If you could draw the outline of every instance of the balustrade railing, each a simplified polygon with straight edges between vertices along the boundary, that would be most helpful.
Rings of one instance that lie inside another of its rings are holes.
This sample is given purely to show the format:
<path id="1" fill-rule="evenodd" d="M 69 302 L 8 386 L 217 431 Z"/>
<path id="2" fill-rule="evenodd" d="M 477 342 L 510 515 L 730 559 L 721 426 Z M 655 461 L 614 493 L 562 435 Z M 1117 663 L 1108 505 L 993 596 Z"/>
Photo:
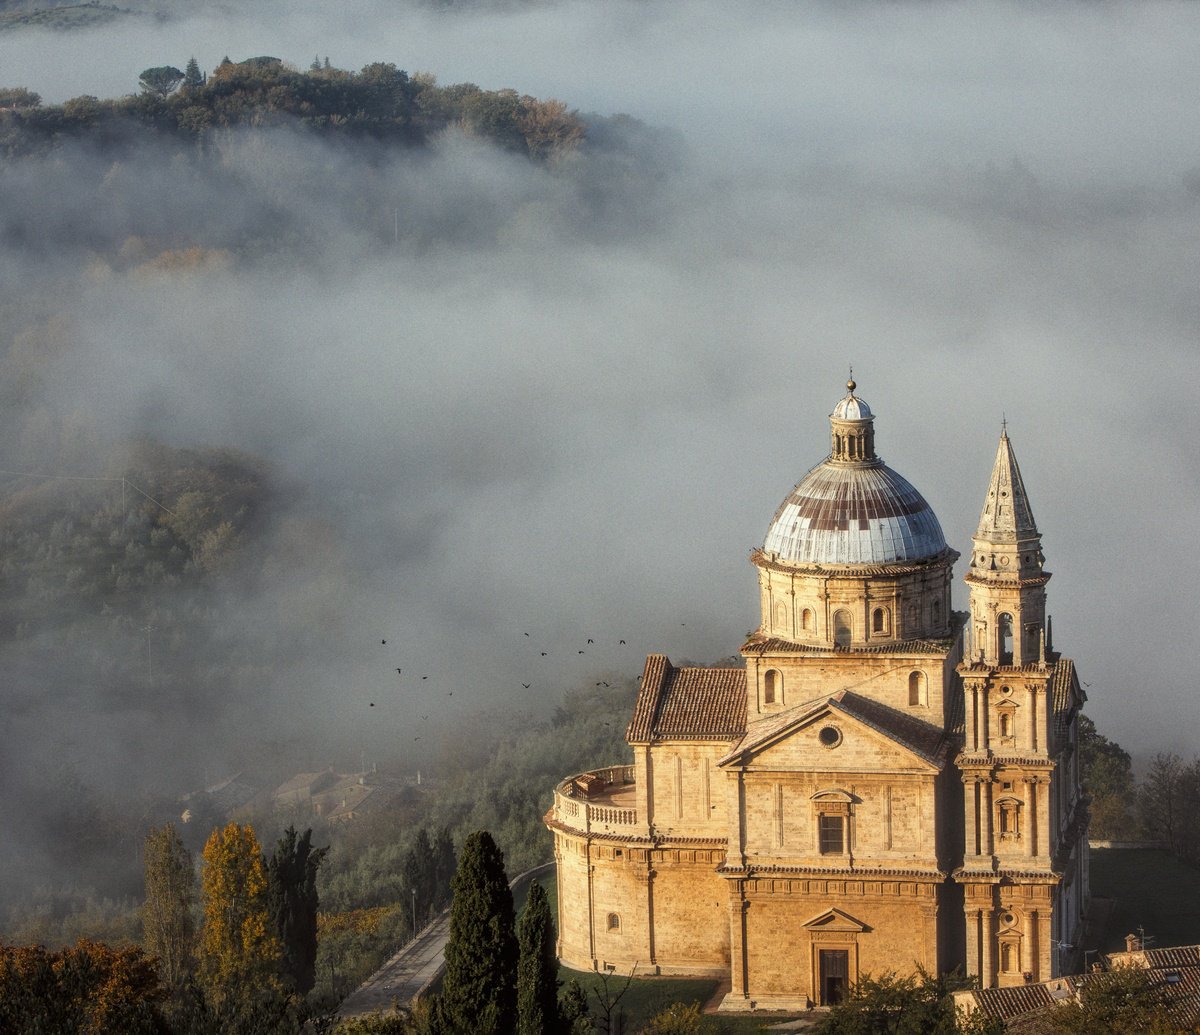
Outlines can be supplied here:
<path id="1" fill-rule="evenodd" d="M 637 808 L 619 806 L 603 800 L 605 796 L 634 785 L 634 765 L 606 767 L 570 777 L 559 784 L 555 791 L 555 816 L 559 821 L 584 833 L 629 833 L 638 826 Z M 598 779 L 602 786 L 593 792 L 599 800 L 589 800 L 579 785 L 585 777 Z"/>

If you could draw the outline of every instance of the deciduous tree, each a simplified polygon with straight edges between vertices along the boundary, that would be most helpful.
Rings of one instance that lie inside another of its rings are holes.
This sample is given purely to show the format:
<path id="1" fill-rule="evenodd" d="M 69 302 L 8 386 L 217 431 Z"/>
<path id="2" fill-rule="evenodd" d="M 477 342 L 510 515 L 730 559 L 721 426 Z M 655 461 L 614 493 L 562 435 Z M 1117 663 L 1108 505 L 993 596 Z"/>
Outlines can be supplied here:
<path id="1" fill-rule="evenodd" d="M 191 971 L 195 947 L 195 927 L 193 917 L 195 898 L 195 876 L 191 856 L 172 823 L 148 833 L 143 846 L 145 898 L 142 909 L 143 943 L 147 952 L 158 959 L 158 971 L 164 985 L 177 990 Z"/>
<path id="2" fill-rule="evenodd" d="M 470 1031 L 479 1035 L 505 1035 L 512 1032 L 516 1016 L 516 979 L 517 955 L 512 898 L 503 863 L 503 854 L 487 831 L 478 831 L 467 836 L 453 882 L 454 898 L 451 910 L 449 939 L 445 950 L 446 968 L 442 1001 L 449 1026 L 454 1031 Z"/>
<path id="3" fill-rule="evenodd" d="M 517 977 L 517 1035 L 550 1035 L 558 1030 L 557 983 L 558 963 L 555 946 L 556 934 L 545 890 L 537 880 L 531 883 L 525 908 L 518 925 L 519 959 Z"/>
<path id="4" fill-rule="evenodd" d="M 223 829 L 213 831 L 206 844 L 203 855 L 202 891 L 204 908 L 201 973 L 204 983 L 215 1001 L 222 1005 L 232 999 L 250 998 L 254 990 L 274 987 L 281 952 L 279 942 L 268 912 L 267 877 L 259 843 L 251 826 L 231 823 Z"/>

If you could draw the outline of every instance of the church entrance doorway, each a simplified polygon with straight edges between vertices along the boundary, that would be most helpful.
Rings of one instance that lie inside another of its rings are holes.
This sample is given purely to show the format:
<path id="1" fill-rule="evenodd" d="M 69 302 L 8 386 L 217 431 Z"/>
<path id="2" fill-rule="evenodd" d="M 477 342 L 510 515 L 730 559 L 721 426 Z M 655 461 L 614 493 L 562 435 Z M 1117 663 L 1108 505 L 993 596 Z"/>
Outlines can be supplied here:
<path id="1" fill-rule="evenodd" d="M 835 950 L 821 949 L 819 953 L 820 1004 L 827 1007 L 842 1002 L 847 992 L 849 952 L 843 949 Z"/>

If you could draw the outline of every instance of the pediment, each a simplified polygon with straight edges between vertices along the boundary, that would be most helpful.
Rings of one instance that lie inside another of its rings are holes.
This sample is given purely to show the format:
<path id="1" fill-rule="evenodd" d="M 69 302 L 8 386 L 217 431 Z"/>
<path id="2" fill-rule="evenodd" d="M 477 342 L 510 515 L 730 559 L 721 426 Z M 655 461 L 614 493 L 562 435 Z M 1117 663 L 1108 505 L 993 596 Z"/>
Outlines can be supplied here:
<path id="1" fill-rule="evenodd" d="M 865 924 L 839 909 L 832 908 L 811 919 L 802 925 L 807 930 L 846 933 L 866 933 L 869 929 Z"/>
<path id="2" fill-rule="evenodd" d="M 751 727 L 736 747 L 719 761 L 718 765 L 740 765 L 781 771 L 819 768 L 823 770 L 855 772 L 884 767 L 937 773 L 943 767 L 932 746 L 941 740 L 941 730 L 870 701 L 870 711 L 862 705 L 832 697 L 775 716 Z"/>

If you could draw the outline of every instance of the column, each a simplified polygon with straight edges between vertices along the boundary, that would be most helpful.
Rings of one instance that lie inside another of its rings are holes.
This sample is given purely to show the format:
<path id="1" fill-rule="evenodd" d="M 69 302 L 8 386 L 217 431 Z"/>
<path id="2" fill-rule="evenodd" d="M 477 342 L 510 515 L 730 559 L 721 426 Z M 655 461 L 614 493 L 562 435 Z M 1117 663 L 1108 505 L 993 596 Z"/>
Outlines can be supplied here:
<path id="1" fill-rule="evenodd" d="M 990 719 L 988 706 L 989 702 L 989 691 L 985 685 L 978 693 L 977 736 L 978 748 L 982 750 L 990 750 Z"/>
<path id="2" fill-rule="evenodd" d="M 969 752 L 975 750 L 977 742 L 976 718 L 975 714 L 977 701 L 977 688 L 973 682 L 968 682 L 965 689 L 965 750 Z"/>
<path id="3" fill-rule="evenodd" d="M 1036 807 L 1037 785 L 1036 778 L 1027 778 L 1026 783 L 1025 803 L 1026 801 L 1024 828 L 1022 832 L 1025 849 L 1025 857 L 1030 858 L 1036 857 L 1037 835 L 1037 811 Z"/>
<path id="4" fill-rule="evenodd" d="M 994 986 L 992 953 L 993 933 L 993 918 L 991 909 L 981 911 L 982 933 L 982 968 L 980 978 L 981 988 L 989 988 Z"/>
<path id="5" fill-rule="evenodd" d="M 989 776 L 988 780 L 982 784 L 983 793 L 980 808 L 982 819 L 983 834 L 981 848 L 982 853 L 989 856 L 995 856 L 995 847 L 993 837 L 993 784 Z"/>
<path id="6" fill-rule="evenodd" d="M 1028 688 L 1029 710 L 1028 738 L 1029 750 L 1034 751 L 1040 750 L 1038 740 L 1038 690 L 1036 686 L 1031 684 Z"/>
<path id="7" fill-rule="evenodd" d="M 977 823 L 976 802 L 976 793 L 977 784 L 974 778 L 964 775 L 963 779 L 964 789 L 964 848 L 966 856 L 979 856 L 979 832 Z"/>
<path id="8" fill-rule="evenodd" d="M 1024 950 L 1022 962 L 1023 971 L 1031 973 L 1035 982 L 1043 979 L 1037 953 L 1038 941 L 1037 933 L 1038 919 L 1038 914 L 1036 910 L 1026 911 L 1024 929 Z"/>
<path id="9" fill-rule="evenodd" d="M 968 908 L 965 912 L 966 932 L 966 972 L 967 976 L 976 975 L 981 975 L 979 952 L 981 917 L 981 910 Z"/>

